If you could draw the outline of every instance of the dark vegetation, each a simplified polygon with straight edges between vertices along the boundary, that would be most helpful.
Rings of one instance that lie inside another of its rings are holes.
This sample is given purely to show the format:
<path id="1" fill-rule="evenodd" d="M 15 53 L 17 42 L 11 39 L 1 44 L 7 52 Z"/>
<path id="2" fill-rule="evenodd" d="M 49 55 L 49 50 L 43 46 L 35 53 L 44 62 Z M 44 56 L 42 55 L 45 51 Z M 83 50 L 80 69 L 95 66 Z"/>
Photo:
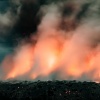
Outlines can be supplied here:
<path id="1" fill-rule="evenodd" d="M 7 100 L 5 99 L 14 100 L 100 100 L 100 84 L 98 84 L 94 82 L 84 82 L 68 81 L 45 81 L 47 82 L 41 81 L 34 82 L 30 81 L 10 81 L 2 82 L 1 80 L 0 85 L 0 98 L 2 98 L 2 100 Z"/>

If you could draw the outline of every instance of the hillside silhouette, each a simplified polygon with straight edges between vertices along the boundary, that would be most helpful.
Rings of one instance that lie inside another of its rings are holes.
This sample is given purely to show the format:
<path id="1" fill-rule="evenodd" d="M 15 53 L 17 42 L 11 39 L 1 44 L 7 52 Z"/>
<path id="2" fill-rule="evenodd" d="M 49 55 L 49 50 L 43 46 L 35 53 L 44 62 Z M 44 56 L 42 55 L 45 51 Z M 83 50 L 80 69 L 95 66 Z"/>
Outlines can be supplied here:
<path id="1" fill-rule="evenodd" d="M 70 81 L 57 81 L 59 80 L 53 81 L 35 81 L 37 82 L 29 81 L 18 81 L 14 80 L 16 81 L 9 81 L 3 82 L 5 81 L 0 81 L 0 98 L 4 99 L 15 100 L 100 100 L 100 85 L 99 83 L 91 82 L 86 82 Z"/>

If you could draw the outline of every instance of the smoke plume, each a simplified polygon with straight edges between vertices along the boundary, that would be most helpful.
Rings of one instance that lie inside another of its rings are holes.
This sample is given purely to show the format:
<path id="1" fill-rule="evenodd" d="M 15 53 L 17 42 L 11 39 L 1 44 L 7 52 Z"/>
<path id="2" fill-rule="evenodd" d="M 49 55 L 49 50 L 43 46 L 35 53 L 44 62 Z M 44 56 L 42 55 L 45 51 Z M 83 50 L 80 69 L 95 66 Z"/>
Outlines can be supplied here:
<path id="1" fill-rule="evenodd" d="M 0 68 L 0 78 L 1 80 L 12 79 L 29 80 L 31 79 L 36 80 L 40 79 L 41 80 L 56 80 L 54 79 L 62 80 L 66 79 L 71 80 L 84 80 L 88 81 L 91 80 L 96 82 L 100 82 L 100 61 L 99 63 L 100 55 L 100 21 L 99 16 L 100 18 L 100 1 L 98 0 L 57 0 L 22 0 L 18 0 L 14 1 L 12 0 L 9 2 L 15 6 L 10 6 L 10 14 L 8 11 L 2 15 L 0 13 L 0 27 L 1 29 L 0 34 L 3 34 L 4 30 L 7 35 L 2 39 L 9 42 L 10 44 L 10 48 L 12 48 L 12 53 L 10 53 L 6 54 L 4 59 L 2 60 Z M 6 28 L 7 26 L 8 30 L 6 31 L 5 27 Z M 11 10 L 14 8 L 16 10 Z M 8 46 L 5 43 L 6 47 Z"/>

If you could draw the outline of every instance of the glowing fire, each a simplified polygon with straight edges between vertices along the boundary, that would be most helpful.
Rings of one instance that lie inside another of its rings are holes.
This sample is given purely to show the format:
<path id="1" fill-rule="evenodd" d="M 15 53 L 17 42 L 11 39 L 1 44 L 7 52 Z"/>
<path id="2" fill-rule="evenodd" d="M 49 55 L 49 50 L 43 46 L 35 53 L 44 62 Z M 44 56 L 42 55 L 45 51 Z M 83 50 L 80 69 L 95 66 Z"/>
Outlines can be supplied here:
<path id="1" fill-rule="evenodd" d="M 97 51 L 93 50 L 83 53 L 83 56 L 77 55 L 77 54 L 73 56 L 72 53 L 73 52 L 69 52 L 70 50 L 71 51 L 69 46 L 64 46 L 67 48 L 65 49 L 63 46 L 62 50 L 58 48 L 60 48 L 60 46 L 58 42 L 52 39 L 49 39 L 45 40 L 38 42 L 36 46 L 32 45 L 26 45 L 21 47 L 21 49 L 16 52 L 15 56 L 7 57 L 4 61 L 2 65 L 5 72 L 6 72 L 6 74 L 5 79 L 21 77 L 23 77 L 25 76 L 31 79 L 35 79 L 39 77 L 47 77 L 52 74 L 51 73 L 55 72 L 60 71 L 59 75 L 57 76 L 59 77 L 63 76 L 62 79 L 65 79 L 71 76 L 72 77 L 73 77 L 76 79 L 80 78 L 83 74 L 86 75 L 87 73 L 88 77 L 92 77 L 92 78 L 96 79 L 96 82 L 99 82 L 100 74 L 99 61 L 99 54 Z M 8 65 L 4 62 L 9 62 L 9 58 L 11 60 L 12 58 L 12 62 L 7 64 L 9 65 L 7 66 Z M 6 69 L 8 68 L 10 70 L 6 71 L 5 69 Z M 63 48 L 64 48 L 64 49 L 66 52 L 63 51 Z M 97 66 L 99 66 L 98 67 L 94 67 Z M 93 74 L 92 71 L 93 71 L 94 71 Z M 92 74 L 91 76 L 91 72 Z"/>
<path id="2" fill-rule="evenodd" d="M 55 70 L 58 57 L 55 52 L 51 51 L 53 52 L 45 52 L 43 57 L 40 62 L 40 66 L 42 67 L 39 67 L 39 70 L 38 68 L 36 72 L 38 73 L 32 73 L 31 78 L 34 79 L 38 76 L 40 75 L 43 76 L 47 76 L 52 72 Z"/>
<path id="3" fill-rule="evenodd" d="M 48 21 L 48 18 L 46 18 L 46 22 L 44 23 L 42 23 L 42 29 L 39 35 L 39 38 L 37 35 L 36 40 L 37 38 L 37 42 L 34 46 L 34 40 L 33 41 L 33 43 L 26 43 L 18 47 L 16 48 L 19 48 L 15 51 L 14 55 L 7 56 L 2 63 L 2 72 L 3 72 L 2 76 L 0 76 L 1 79 L 8 79 L 12 78 L 17 79 L 15 78 L 22 79 L 39 79 L 43 78 L 58 79 L 81 79 L 90 80 L 90 79 L 97 82 L 100 82 L 100 51 L 99 53 L 100 49 L 98 45 L 96 48 L 94 48 L 85 39 L 87 39 L 88 35 L 85 36 L 86 32 L 85 31 L 82 37 L 81 35 L 83 34 L 80 34 L 82 29 L 79 29 L 75 32 L 70 35 L 68 33 L 68 35 L 61 31 L 53 29 L 54 25 L 53 21 L 53 26 L 52 28 L 51 21 L 49 21 L 49 26 L 47 25 Z M 34 39 L 34 35 L 33 38 L 30 39 Z"/>

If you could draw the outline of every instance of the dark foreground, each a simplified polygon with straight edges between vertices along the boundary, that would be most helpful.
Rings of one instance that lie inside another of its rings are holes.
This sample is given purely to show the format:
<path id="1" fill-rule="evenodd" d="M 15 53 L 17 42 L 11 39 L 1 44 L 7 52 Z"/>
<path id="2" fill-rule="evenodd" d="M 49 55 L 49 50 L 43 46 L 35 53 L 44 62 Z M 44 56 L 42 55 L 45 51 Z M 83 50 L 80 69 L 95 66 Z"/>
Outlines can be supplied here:
<path id="1" fill-rule="evenodd" d="M 2 82 L 1 80 L 0 85 L 0 98 L 1 98 L 0 100 L 8 100 L 6 99 L 15 100 L 100 100 L 100 84 L 99 84 L 92 82 L 84 82 L 68 81 L 49 81 L 45 82 L 41 81 L 34 82 L 30 81 L 18 81 Z"/>

